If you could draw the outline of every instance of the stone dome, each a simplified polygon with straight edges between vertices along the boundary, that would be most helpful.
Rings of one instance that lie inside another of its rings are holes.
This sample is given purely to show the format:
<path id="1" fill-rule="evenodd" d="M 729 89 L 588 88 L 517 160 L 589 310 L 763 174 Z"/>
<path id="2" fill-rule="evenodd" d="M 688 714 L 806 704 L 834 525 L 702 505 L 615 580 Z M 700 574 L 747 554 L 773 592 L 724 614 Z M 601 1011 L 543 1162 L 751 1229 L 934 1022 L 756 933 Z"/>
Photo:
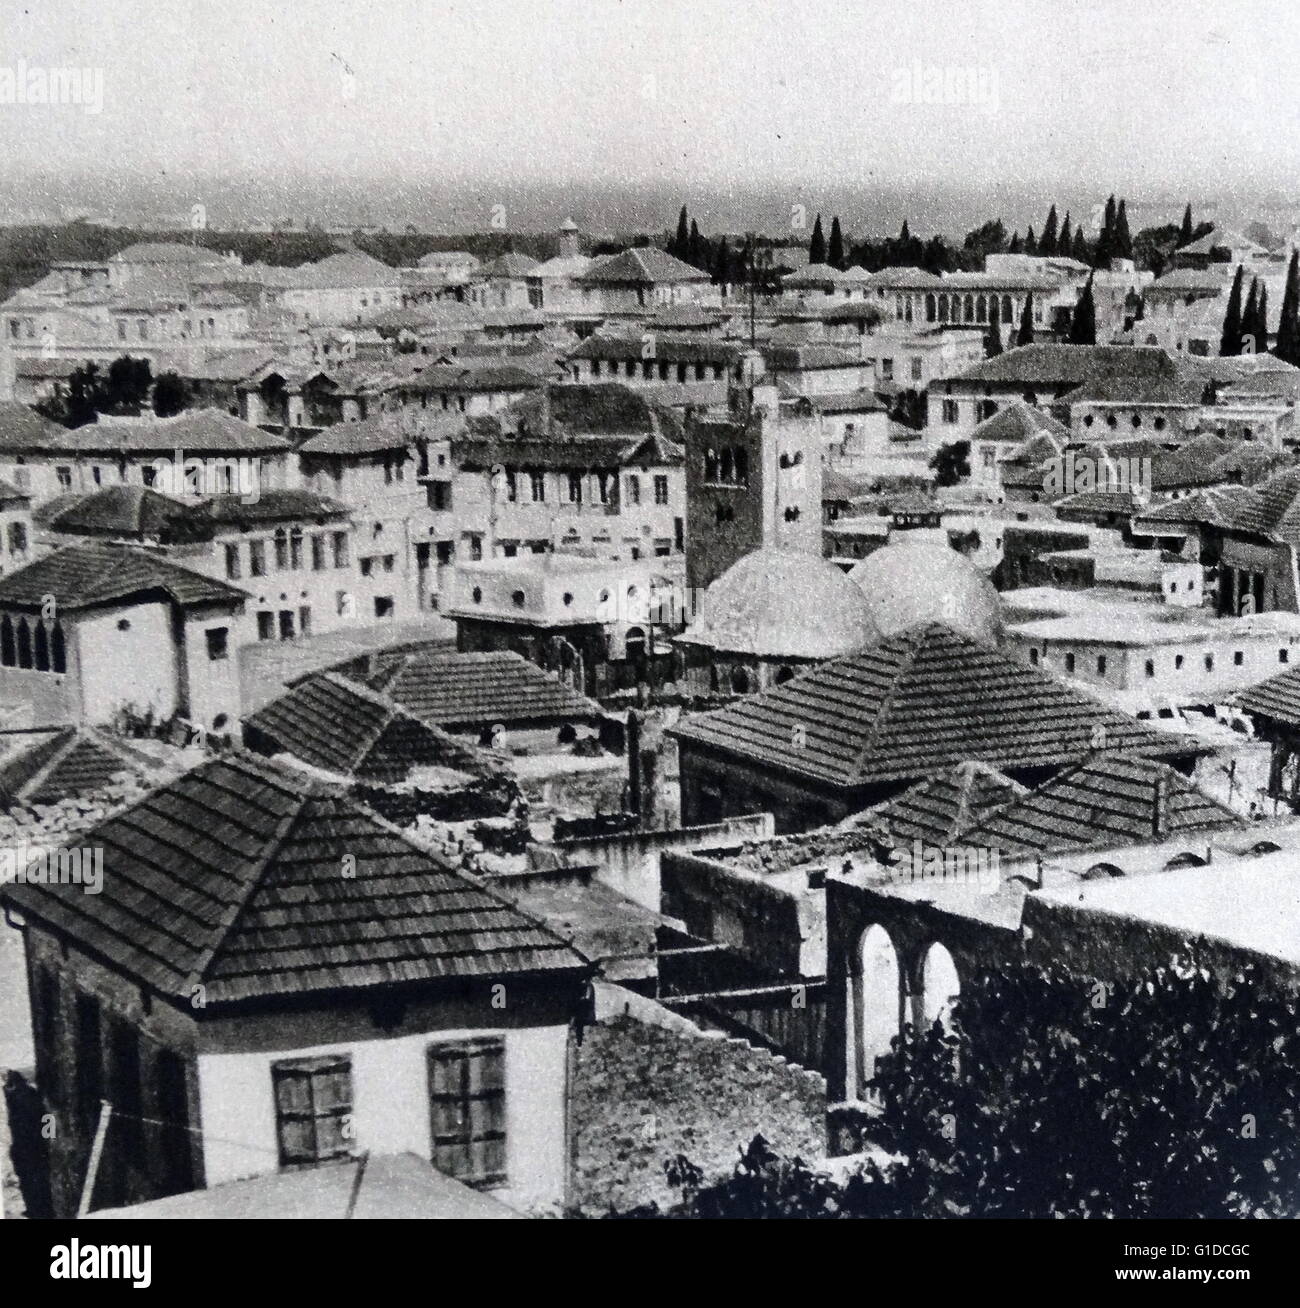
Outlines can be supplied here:
<path id="1" fill-rule="evenodd" d="M 866 597 L 873 622 L 885 639 L 921 624 L 940 623 L 970 637 L 989 643 L 999 643 L 1003 633 L 1002 603 L 994 586 L 969 560 L 941 540 L 904 537 L 881 548 L 854 566 L 848 575 Z"/>
<path id="2" fill-rule="evenodd" d="M 764 547 L 744 556 L 706 590 L 699 619 L 680 639 L 723 652 L 770 658 L 829 659 L 856 652 L 880 639 L 865 597 L 844 572 L 817 556 L 783 547 Z"/>

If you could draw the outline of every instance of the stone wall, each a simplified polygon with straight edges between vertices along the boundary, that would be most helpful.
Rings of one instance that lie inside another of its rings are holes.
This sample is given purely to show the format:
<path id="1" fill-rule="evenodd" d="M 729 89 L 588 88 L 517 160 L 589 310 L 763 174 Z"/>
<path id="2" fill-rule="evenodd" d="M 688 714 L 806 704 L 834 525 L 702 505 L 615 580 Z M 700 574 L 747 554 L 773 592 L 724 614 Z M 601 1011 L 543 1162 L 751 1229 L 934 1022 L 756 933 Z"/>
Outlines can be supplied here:
<path id="1" fill-rule="evenodd" d="M 781 1154 L 813 1160 L 826 1156 L 826 1098 L 824 1078 L 739 1039 L 705 1032 L 647 1000 L 629 997 L 628 1011 L 610 1013 L 585 1030 L 576 1053 L 572 1094 L 573 1163 L 572 1196 L 575 1208 L 593 1215 L 650 1203 L 668 1206 L 678 1197 L 666 1181 L 664 1163 L 683 1154 L 711 1179 L 729 1173 L 743 1148 L 759 1133 Z"/>

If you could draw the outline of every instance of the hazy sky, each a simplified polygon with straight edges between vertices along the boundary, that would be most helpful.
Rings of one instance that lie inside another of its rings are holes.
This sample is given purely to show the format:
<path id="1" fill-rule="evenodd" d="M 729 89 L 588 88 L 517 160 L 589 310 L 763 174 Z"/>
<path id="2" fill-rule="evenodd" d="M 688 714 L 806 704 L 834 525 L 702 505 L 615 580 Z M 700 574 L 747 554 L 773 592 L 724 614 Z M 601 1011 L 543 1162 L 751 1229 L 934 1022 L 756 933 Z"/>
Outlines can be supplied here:
<path id="1" fill-rule="evenodd" d="M 788 183 L 921 184 L 1006 181 L 1008 187 L 1095 178 L 1135 188 L 1288 188 L 1300 162 L 1300 5 L 1246 0 L 998 1 L 639 0 L 185 0 L 0 0 L 0 68 L 76 66 L 103 69 L 104 111 L 0 103 L 0 179 L 34 169 L 226 174 L 293 172 L 490 179 Z M 917 103 L 909 72 L 915 63 L 959 75 L 980 103 Z"/>

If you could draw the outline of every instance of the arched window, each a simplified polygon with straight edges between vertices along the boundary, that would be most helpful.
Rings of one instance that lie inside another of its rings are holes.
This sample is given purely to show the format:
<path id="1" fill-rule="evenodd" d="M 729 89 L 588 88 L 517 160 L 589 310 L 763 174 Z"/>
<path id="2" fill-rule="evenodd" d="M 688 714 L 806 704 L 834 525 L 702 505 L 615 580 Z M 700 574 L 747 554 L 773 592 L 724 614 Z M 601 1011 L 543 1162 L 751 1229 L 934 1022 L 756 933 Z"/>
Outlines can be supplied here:
<path id="1" fill-rule="evenodd" d="M 926 321 L 932 323 L 936 321 L 937 315 L 937 309 L 936 298 L 933 292 L 928 292 L 925 297 L 925 307 Z"/>
<path id="2" fill-rule="evenodd" d="M 743 486 L 748 486 L 748 466 L 747 451 L 743 448 L 737 447 L 734 452 L 734 467 L 736 484 Z"/>
<path id="3" fill-rule="evenodd" d="M 52 670 L 56 673 L 66 673 L 66 650 L 64 634 L 61 623 L 56 622 L 53 627 L 51 639 L 51 656 Z"/>
<path id="4" fill-rule="evenodd" d="M 1009 295 L 1002 296 L 1001 316 L 1003 325 L 1007 324 L 1014 321 L 1014 312 L 1012 300 Z"/>
<path id="5" fill-rule="evenodd" d="M 279 527 L 274 534 L 274 551 L 276 568 L 282 571 L 288 569 L 288 538 L 284 527 Z"/>
<path id="6" fill-rule="evenodd" d="M 704 461 L 704 474 L 706 482 L 712 483 L 718 481 L 718 463 L 717 454 L 711 447 L 705 450 Z"/>
<path id="7" fill-rule="evenodd" d="M 975 309 L 974 297 L 968 293 L 964 298 L 963 309 L 963 321 L 967 323 L 973 322 Z"/>
<path id="8" fill-rule="evenodd" d="M 21 617 L 18 622 L 17 631 L 17 663 L 20 668 L 30 669 L 33 663 L 32 654 L 31 632 L 26 617 Z"/>
<path id="9" fill-rule="evenodd" d="M 38 620 L 35 624 L 34 643 L 34 668 L 39 671 L 50 671 L 49 643 L 48 634 L 44 622 Z"/>
<path id="10" fill-rule="evenodd" d="M 927 1030 L 935 1021 L 947 1024 L 951 1016 L 951 1008 L 960 992 L 960 983 L 954 960 L 945 946 L 935 941 L 926 951 L 922 964 L 922 1021 Z"/>
<path id="11" fill-rule="evenodd" d="M 789 665 L 784 665 L 777 670 L 773 679 L 775 685 L 781 685 L 791 680 L 795 675 L 794 671 Z"/>
<path id="12" fill-rule="evenodd" d="M 1124 875 L 1121 869 L 1114 864 L 1102 862 L 1091 866 L 1082 874 L 1082 879 L 1086 881 L 1117 877 L 1121 877 Z"/>
<path id="13" fill-rule="evenodd" d="M 988 312 L 988 302 L 984 296 L 980 295 L 976 301 L 976 321 L 982 323 L 987 322 Z"/>
<path id="14" fill-rule="evenodd" d="M 1206 859 L 1188 850 L 1174 856 L 1165 863 L 1165 870 L 1173 870 L 1185 868 L 1206 866 Z"/>
<path id="15" fill-rule="evenodd" d="M 748 672 L 742 667 L 737 667 L 732 672 L 730 680 L 733 693 L 742 694 L 748 693 L 750 685 Z"/>
<path id="16" fill-rule="evenodd" d="M 721 456 L 720 479 L 722 483 L 731 484 L 734 479 L 734 464 L 732 448 L 728 446 L 723 448 Z"/>
<path id="17" fill-rule="evenodd" d="M 850 984 L 848 1030 L 854 1034 L 848 1042 L 847 1092 L 852 1099 L 870 1095 L 867 1084 L 875 1075 L 877 1060 L 889 1054 L 892 1040 L 899 1035 L 901 1023 L 901 999 L 900 972 L 896 950 L 887 931 L 876 923 L 865 930 L 861 939 Z"/>
<path id="18" fill-rule="evenodd" d="M 16 663 L 16 650 L 13 623 L 8 614 L 4 614 L 0 621 L 0 666 L 13 667 Z"/>

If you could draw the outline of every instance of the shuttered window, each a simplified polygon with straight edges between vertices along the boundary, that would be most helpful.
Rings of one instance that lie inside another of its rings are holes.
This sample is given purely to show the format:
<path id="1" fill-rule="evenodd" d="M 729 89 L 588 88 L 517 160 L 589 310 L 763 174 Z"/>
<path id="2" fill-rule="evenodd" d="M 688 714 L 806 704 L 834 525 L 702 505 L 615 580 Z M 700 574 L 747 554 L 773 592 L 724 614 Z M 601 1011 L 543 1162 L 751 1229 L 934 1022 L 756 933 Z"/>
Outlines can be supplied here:
<path id="1" fill-rule="evenodd" d="M 349 1156 L 352 1150 L 352 1080 L 350 1058 L 326 1055 L 325 1057 L 281 1061 L 271 1065 L 281 1166 L 320 1162 Z"/>
<path id="2" fill-rule="evenodd" d="M 441 1171 L 468 1184 L 483 1187 L 501 1186 L 506 1182 L 505 1055 L 504 1041 L 496 1037 L 430 1046 L 428 1054 L 433 1153 L 432 1162 Z"/>

